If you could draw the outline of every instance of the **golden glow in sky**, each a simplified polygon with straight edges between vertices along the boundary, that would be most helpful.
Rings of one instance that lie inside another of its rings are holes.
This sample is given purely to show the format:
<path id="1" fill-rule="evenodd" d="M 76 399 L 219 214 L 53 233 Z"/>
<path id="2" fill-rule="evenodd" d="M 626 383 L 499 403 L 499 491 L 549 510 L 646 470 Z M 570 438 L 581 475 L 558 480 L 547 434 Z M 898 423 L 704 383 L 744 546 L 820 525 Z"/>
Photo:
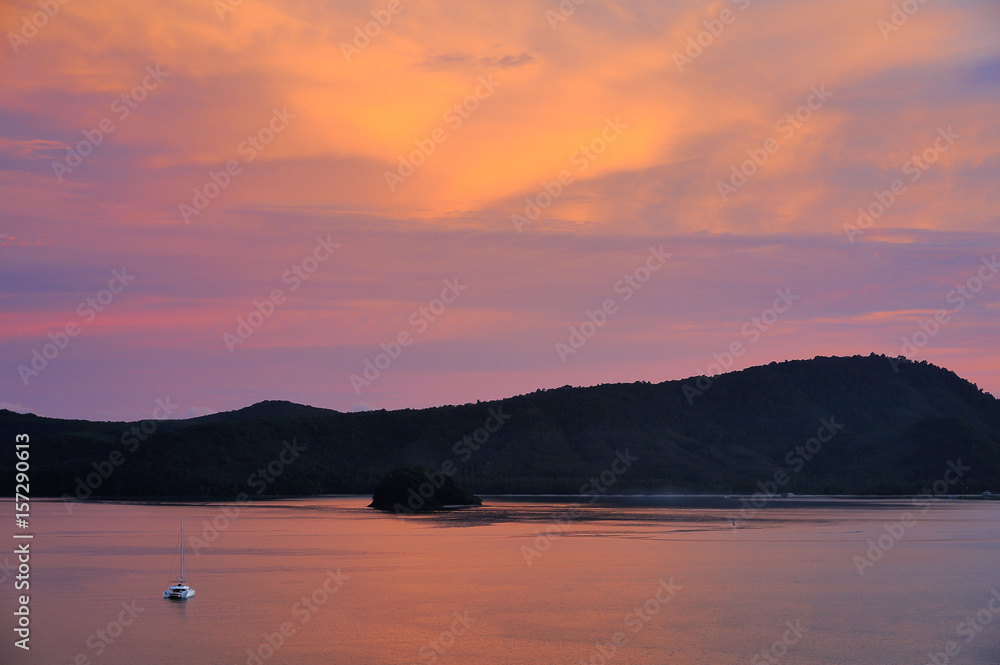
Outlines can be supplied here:
<path id="1" fill-rule="evenodd" d="M 997 249 L 1000 82 L 1000 14 L 986 1 L 908 3 L 727 0 L 692 3 L 515 0 L 501 3 L 207 0 L 138 3 L 35 0 L 0 8 L 0 162 L 2 313 L 0 402 L 49 415 L 140 417 L 157 395 L 170 394 L 192 413 L 233 408 L 261 399 L 282 398 L 333 408 L 422 406 L 495 397 L 565 384 L 670 379 L 795 357 L 876 352 L 932 360 L 996 392 L 1000 280 L 992 281 L 990 258 Z M 615 285 L 641 268 L 650 247 L 662 246 L 672 257 L 626 300 Z M 77 309 L 123 267 L 136 277 L 87 322 Z M 778 288 L 801 296 L 753 341 L 741 330 L 769 307 Z M 555 351 L 610 298 L 618 308 L 572 355 Z M 360 391 L 352 379 L 405 332 L 411 342 Z M 30 362 L 71 321 L 80 331 L 38 370 Z M 235 348 L 222 341 L 256 310 L 262 320 Z M 918 346 L 912 337 L 943 308 L 950 319 Z M 958 307 L 948 296 L 975 276 L 982 282 Z M 446 279 L 468 286 L 438 307 Z M 320 262 L 314 248 L 326 237 L 340 248 Z M 717 359 L 738 340 L 746 347 L 729 365 Z"/>

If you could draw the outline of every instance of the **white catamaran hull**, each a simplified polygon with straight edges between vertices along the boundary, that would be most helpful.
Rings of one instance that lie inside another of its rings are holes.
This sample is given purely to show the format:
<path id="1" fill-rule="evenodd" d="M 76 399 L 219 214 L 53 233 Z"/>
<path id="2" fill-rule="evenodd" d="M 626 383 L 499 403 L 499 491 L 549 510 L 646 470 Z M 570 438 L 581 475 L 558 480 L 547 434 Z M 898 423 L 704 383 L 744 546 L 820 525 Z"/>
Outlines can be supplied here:
<path id="1" fill-rule="evenodd" d="M 188 587 L 171 587 L 162 594 L 164 598 L 184 599 L 192 597 L 195 595 L 195 590 Z"/>

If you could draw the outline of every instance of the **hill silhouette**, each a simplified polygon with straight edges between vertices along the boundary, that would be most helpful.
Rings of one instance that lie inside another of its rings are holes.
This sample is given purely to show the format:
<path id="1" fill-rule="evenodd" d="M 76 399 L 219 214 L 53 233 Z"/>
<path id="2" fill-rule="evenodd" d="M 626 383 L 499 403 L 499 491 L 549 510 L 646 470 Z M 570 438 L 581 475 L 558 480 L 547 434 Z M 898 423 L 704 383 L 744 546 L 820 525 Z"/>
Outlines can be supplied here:
<path id="1" fill-rule="evenodd" d="M 518 493 L 753 492 L 772 488 L 802 494 L 913 494 L 945 478 L 949 494 L 1000 490 L 1000 401 L 952 372 L 925 362 L 905 361 L 874 355 L 779 362 L 721 375 L 652 384 L 645 382 L 550 389 L 490 402 L 412 410 L 347 413 L 270 400 L 243 409 L 186 420 L 156 421 L 155 432 L 140 442 L 129 430 L 138 424 L 63 420 L 0 411 L 0 427 L 9 441 L 20 431 L 31 435 L 31 496 L 170 497 L 223 497 L 347 493 L 370 494 L 392 468 L 415 465 L 441 470 L 474 494 Z M 0 489 L 13 496 L 13 454 L 0 457 Z M 949 471 L 958 459 L 965 471 Z"/>

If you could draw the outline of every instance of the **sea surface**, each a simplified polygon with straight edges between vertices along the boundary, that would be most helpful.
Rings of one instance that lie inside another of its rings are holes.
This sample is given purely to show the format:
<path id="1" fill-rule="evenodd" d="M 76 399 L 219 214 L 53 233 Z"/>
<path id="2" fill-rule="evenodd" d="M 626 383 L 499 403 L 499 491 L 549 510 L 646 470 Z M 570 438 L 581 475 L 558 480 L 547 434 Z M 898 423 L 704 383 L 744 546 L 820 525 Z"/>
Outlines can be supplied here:
<path id="1" fill-rule="evenodd" d="M 486 506 L 436 515 L 403 518 L 366 509 L 367 497 L 333 497 L 243 504 L 149 504 L 33 502 L 30 525 L 30 652 L 14 647 L 17 600 L 13 529 L 4 529 L 0 594 L 5 629 L 0 654 L 2 664 L 86 665 L 263 664 L 325 665 L 674 664 L 682 665 L 903 664 L 955 664 L 1000 664 L 1000 501 L 943 500 L 920 506 L 909 500 L 773 498 L 758 510 L 742 510 L 738 500 L 721 498 L 610 499 L 595 504 L 548 497 L 488 497 Z M 186 577 L 197 594 L 187 601 L 163 600 L 162 592 L 177 573 L 181 518 L 185 526 Z M 5 499 L 3 514 L 13 523 L 13 504 Z"/>

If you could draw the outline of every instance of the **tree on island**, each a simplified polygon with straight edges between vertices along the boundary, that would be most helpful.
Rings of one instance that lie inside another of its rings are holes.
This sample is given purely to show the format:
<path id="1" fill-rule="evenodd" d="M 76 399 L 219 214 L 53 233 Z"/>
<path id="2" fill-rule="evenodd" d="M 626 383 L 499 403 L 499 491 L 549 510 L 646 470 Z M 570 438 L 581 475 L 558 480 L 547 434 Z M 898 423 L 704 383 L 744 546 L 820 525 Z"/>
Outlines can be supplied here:
<path id="1" fill-rule="evenodd" d="M 442 472 L 421 466 L 406 466 L 390 471 L 375 490 L 370 507 L 399 514 L 410 514 L 440 510 L 453 506 L 482 505 L 482 499 L 470 493 L 456 484 L 453 480 Z"/>

